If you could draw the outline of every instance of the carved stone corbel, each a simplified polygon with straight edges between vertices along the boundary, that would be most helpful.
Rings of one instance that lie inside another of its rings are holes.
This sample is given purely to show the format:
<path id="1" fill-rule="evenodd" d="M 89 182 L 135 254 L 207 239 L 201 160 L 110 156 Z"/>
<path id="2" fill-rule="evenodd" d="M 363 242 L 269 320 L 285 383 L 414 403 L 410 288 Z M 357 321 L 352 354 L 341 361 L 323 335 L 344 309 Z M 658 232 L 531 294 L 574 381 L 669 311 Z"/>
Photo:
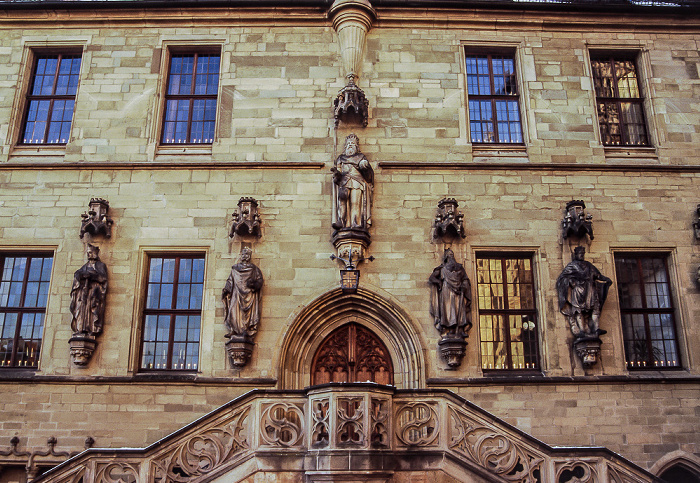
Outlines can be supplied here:
<path id="1" fill-rule="evenodd" d="M 86 232 L 93 237 L 100 234 L 107 238 L 111 238 L 111 227 L 113 223 L 112 219 L 108 216 L 109 204 L 107 200 L 100 198 L 92 198 L 89 204 L 88 211 L 81 215 L 82 219 L 81 223 L 80 236 L 81 240 Z"/>
<path id="2" fill-rule="evenodd" d="M 363 91 L 356 85 L 356 81 L 359 77 L 360 66 L 364 56 L 364 49 L 366 36 L 376 18 L 376 14 L 369 0 L 336 0 L 332 5 L 329 11 L 333 26 L 338 35 L 345 76 L 348 80 L 346 85 L 338 94 L 334 102 L 334 115 L 336 127 L 341 119 L 346 122 L 356 122 L 367 127 L 368 119 L 368 102 Z"/>

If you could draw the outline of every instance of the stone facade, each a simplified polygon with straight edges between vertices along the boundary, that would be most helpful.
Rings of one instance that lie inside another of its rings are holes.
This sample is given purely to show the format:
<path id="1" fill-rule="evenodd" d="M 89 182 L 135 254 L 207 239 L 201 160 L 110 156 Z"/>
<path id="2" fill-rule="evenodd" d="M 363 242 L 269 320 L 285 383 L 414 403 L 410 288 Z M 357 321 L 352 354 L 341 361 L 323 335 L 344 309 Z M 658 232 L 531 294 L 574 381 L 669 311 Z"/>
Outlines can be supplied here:
<path id="1" fill-rule="evenodd" d="M 96 8 L 33 9 L 5 5 L 0 20 L 0 253 L 49 250 L 54 256 L 39 367 L 36 371 L 0 367 L 0 465 L 26 464 L 26 457 L 8 456 L 10 437 L 20 437 L 19 450 L 42 451 L 49 437 L 56 436 L 58 450 L 79 451 L 89 435 L 99 448 L 145 447 L 252 389 L 302 389 L 310 380 L 286 388 L 284 347 L 291 347 L 300 314 L 338 286 L 338 267 L 331 260 L 331 168 L 347 134 L 356 132 L 375 173 L 371 254 L 377 260 L 360 265 L 360 287 L 404 314 L 423 363 L 415 377 L 397 373 L 394 384 L 401 389 L 448 389 L 520 430 L 553 446 L 605 446 L 646 470 L 659 471 L 666 455 L 676 454 L 700 467 L 700 328 L 700 290 L 694 278 L 700 262 L 700 247 L 691 230 L 700 196 L 700 15 L 684 8 L 571 11 L 564 8 L 400 8 L 395 1 L 377 7 L 357 82 L 370 102 L 368 127 L 333 123 L 332 101 L 345 83 L 337 36 L 323 6 L 271 8 L 111 7 L 105 1 Z M 441 359 L 429 307 L 428 275 L 440 262 L 444 246 L 430 240 L 438 200 L 454 196 L 463 215 L 466 239 L 450 245 L 474 284 L 477 252 L 519 252 L 533 254 L 541 374 L 495 376 L 481 369 L 476 291 L 472 311 L 474 324 L 462 364 L 454 371 Z M 570 259 L 570 242 L 561 237 L 562 210 L 571 199 L 583 199 L 595 225 L 595 239 L 587 244 L 586 258 L 614 281 L 616 252 L 659 252 L 667 256 L 682 370 L 633 372 L 626 369 L 617 286 L 614 282 L 599 323 L 605 334 L 598 364 L 586 369 L 572 352 L 572 334 L 557 307 L 556 278 Z M 168 377 L 138 371 L 148 255 L 195 252 L 206 256 L 198 373 Z M 204 45 L 221 52 L 216 132 L 213 144 L 177 146 L 159 144 L 168 61 L 173 48 Z M 516 56 L 524 145 L 486 146 L 470 142 L 464 48 L 509 48 Z M 111 237 L 96 240 L 110 275 L 104 329 L 92 360 L 84 367 L 70 363 L 70 295 L 73 273 L 84 264 L 84 241 L 79 236 L 81 213 L 95 196 L 110 201 Z M 65 146 L 18 145 L 34 54 L 67 46 L 83 53 L 70 140 Z M 609 148 L 602 145 L 591 75 L 591 51 L 635 52 L 651 147 Z M 264 275 L 262 317 L 251 359 L 245 367 L 232 369 L 226 355 L 221 291 L 243 243 L 253 246 L 253 260 Z M 258 200 L 262 236 L 252 242 L 228 237 L 231 216 L 242 196 Z M 295 481 L 296 475 L 279 473 L 277 481 Z M 394 481 L 424 481 L 405 473 Z M 6 471 L 0 469 L 0 481 L 13 481 Z M 52 465 L 66 458 L 46 457 Z"/>

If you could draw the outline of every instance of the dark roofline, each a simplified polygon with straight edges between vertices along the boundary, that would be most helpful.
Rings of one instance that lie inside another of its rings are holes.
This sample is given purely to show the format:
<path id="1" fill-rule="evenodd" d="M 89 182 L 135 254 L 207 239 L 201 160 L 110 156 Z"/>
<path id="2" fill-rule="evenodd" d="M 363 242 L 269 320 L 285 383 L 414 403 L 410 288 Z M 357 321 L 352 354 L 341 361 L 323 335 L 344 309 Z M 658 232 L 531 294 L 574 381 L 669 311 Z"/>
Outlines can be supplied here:
<path id="1" fill-rule="evenodd" d="M 700 13 L 700 0 L 370 0 L 374 8 L 401 9 L 409 8 L 432 9 L 467 9 L 482 8 L 493 9 L 563 11 L 618 11 L 650 14 L 655 13 L 678 13 L 680 9 L 686 15 L 689 8 L 695 13 Z M 261 9 L 278 8 L 292 9 L 299 8 L 312 8 L 328 10 L 334 0 L 0 0 L 0 9 L 10 10 L 81 9 L 123 9 L 178 8 L 200 8 L 213 7 Z"/>

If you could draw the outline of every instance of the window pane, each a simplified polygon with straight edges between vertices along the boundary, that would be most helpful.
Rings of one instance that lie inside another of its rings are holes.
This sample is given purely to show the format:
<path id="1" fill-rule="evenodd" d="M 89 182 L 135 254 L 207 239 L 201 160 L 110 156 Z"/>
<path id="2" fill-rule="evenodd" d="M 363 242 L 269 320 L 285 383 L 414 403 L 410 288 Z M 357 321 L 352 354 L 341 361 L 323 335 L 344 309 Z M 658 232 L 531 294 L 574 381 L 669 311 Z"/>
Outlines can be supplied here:
<path id="1" fill-rule="evenodd" d="M 213 142 L 214 136 L 218 87 L 220 57 L 216 55 L 207 55 L 188 54 L 172 56 L 168 80 L 168 85 L 166 90 L 165 111 L 163 126 L 162 143 L 168 144 L 187 143 L 201 144 Z"/>
<path id="2" fill-rule="evenodd" d="M 0 367 L 37 367 L 43 334 L 44 314 L 48 295 L 52 258 L 44 256 L 31 257 L 21 256 L 0 257 L 2 265 L 0 284 Z"/>
<path id="3" fill-rule="evenodd" d="M 79 73 L 81 58 L 78 54 L 70 56 L 39 56 L 36 61 L 31 90 L 27 95 L 25 122 L 22 133 L 21 142 L 27 144 L 66 144 L 69 139 L 75 99 L 79 78 Z"/>
<path id="4" fill-rule="evenodd" d="M 623 334 L 627 364 L 629 369 L 655 369 L 680 367 L 675 329 L 674 311 L 665 257 L 652 255 L 617 255 L 615 259 L 618 290 L 622 320 Z"/>
<path id="5" fill-rule="evenodd" d="M 197 370 L 198 366 L 199 335 L 200 329 L 200 312 L 202 303 L 204 259 L 191 257 L 157 258 L 153 257 L 149 265 L 150 269 L 146 291 L 146 307 L 144 317 L 141 368 L 149 370 Z"/>
<path id="6" fill-rule="evenodd" d="M 506 55 L 475 55 L 467 54 L 466 59 L 467 87 L 469 100 L 470 132 L 472 143 L 523 143 L 523 138 L 520 117 L 517 84 L 514 57 Z"/>
<path id="7" fill-rule="evenodd" d="M 478 257 L 476 263 L 477 295 L 479 314 L 482 370 L 538 370 L 538 342 L 535 305 L 534 300 L 534 283 L 531 260 L 527 258 L 505 256 L 503 257 Z"/>
<path id="8" fill-rule="evenodd" d="M 635 64 L 632 60 L 605 58 L 607 59 L 592 59 L 591 63 L 592 67 L 594 88 L 597 100 L 599 125 L 603 144 L 613 146 L 619 145 L 632 146 L 645 146 L 649 145 L 644 116 L 642 99 Z"/>

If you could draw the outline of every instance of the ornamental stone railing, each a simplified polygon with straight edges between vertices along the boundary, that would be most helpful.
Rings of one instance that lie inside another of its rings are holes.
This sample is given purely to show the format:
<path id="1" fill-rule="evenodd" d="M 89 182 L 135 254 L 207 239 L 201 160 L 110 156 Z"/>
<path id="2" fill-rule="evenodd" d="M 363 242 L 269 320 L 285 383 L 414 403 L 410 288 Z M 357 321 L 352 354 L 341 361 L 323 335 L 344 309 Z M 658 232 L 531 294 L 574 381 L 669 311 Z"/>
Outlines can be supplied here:
<path id="1" fill-rule="evenodd" d="M 159 441 L 143 449 L 89 449 L 57 466 L 34 481 L 57 483 L 141 483 L 239 481 L 259 471 L 297 473 L 299 481 L 357 481 L 390 482 L 402 472 L 444 473 L 459 481 L 492 482 L 587 482 L 632 483 L 661 481 L 645 470 L 604 448 L 553 448 L 528 435 L 447 390 L 401 390 L 369 383 L 317 385 L 302 391 L 255 390 L 234 400 Z"/>

